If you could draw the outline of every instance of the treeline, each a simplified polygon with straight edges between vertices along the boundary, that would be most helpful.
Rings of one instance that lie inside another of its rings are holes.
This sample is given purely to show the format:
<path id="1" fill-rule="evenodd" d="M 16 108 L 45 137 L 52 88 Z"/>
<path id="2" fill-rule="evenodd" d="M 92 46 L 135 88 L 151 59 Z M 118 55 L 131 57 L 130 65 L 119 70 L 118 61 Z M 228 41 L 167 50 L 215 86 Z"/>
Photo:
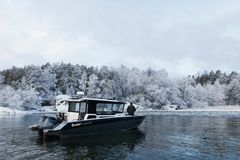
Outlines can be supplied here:
<path id="1" fill-rule="evenodd" d="M 219 70 L 215 71 L 214 73 L 214 71 L 206 72 L 202 74 L 195 77 L 196 76 L 192 76 L 196 84 L 200 84 L 203 86 L 205 86 L 209 84 L 214 85 L 216 82 L 220 84 L 224 89 L 224 97 L 225 95 L 224 101 L 226 105 L 239 105 L 240 103 L 240 75 L 238 72 L 232 71 L 230 74 L 224 73 Z"/>
<path id="2" fill-rule="evenodd" d="M 236 71 L 229 74 L 218 71 L 205 72 L 205 73 L 197 75 L 193 75 L 183 78 L 173 79 L 168 77 L 168 73 L 164 70 L 154 70 L 150 68 L 143 70 L 136 68 L 129 68 L 125 66 L 121 66 L 118 68 L 103 66 L 99 68 L 97 67 L 90 67 L 83 65 L 76 65 L 61 63 L 49 64 L 48 62 L 47 64 L 40 66 L 29 65 L 21 68 L 15 67 L 0 71 L 0 106 L 24 109 L 28 109 L 41 107 L 41 105 L 50 105 L 54 104 L 54 97 L 60 94 L 74 95 L 78 91 L 84 91 L 87 97 L 106 98 L 114 98 L 129 101 L 148 107 L 157 108 L 162 108 L 163 105 L 174 104 L 182 108 L 189 107 L 199 107 L 207 105 L 235 105 L 240 104 L 240 75 Z"/>

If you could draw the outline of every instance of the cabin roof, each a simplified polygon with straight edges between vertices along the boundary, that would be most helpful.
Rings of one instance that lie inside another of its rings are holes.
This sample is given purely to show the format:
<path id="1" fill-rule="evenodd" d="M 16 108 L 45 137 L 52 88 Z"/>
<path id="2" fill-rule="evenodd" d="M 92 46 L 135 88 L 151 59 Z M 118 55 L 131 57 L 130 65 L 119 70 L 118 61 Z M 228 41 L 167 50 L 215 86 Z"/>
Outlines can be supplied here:
<path id="1" fill-rule="evenodd" d="M 65 101 L 74 102 L 81 102 L 85 101 L 92 102 L 102 102 L 115 103 L 119 103 L 126 104 L 126 102 L 117 100 L 105 99 L 91 98 L 75 98 L 77 99 L 73 98 L 70 98 Z"/>

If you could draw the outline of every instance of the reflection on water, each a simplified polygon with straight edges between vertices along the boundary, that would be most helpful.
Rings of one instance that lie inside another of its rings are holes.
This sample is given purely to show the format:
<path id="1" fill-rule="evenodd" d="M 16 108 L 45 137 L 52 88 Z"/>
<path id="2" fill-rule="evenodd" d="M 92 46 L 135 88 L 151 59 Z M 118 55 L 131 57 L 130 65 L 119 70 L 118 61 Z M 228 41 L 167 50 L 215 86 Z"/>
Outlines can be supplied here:
<path id="1" fill-rule="evenodd" d="M 137 129 L 136 130 L 132 130 L 127 132 L 121 133 L 117 133 L 107 134 L 109 135 L 104 134 L 93 136 L 82 138 L 84 137 L 73 136 L 69 136 L 61 137 L 60 141 L 62 145 L 96 145 L 100 144 L 113 145 L 117 145 L 125 143 L 128 143 L 132 145 L 131 149 L 132 148 L 134 148 L 134 145 L 140 142 L 144 139 L 144 135 L 146 135 L 141 131 Z"/>
<path id="2" fill-rule="evenodd" d="M 144 124 L 152 124 L 152 126 L 159 126 L 157 127 L 151 127 L 143 125 L 143 131 L 146 135 L 145 139 L 143 143 L 146 151 L 151 150 L 153 151 L 154 159 L 162 158 L 185 159 L 240 159 L 240 117 L 229 118 L 229 114 L 225 117 L 188 116 L 169 116 L 161 116 L 157 115 L 155 116 L 150 116 L 145 120 Z M 143 157 L 144 156 L 148 153 L 144 153 Z M 154 147 L 156 150 L 152 150 Z"/>
<path id="3" fill-rule="evenodd" d="M 37 133 L 29 130 L 28 126 L 35 122 L 40 118 L 38 115 L 16 116 L 0 116 L 0 159 L 100 159 L 139 159 L 143 160 L 148 159 L 240 159 L 240 116 L 230 114 L 226 116 L 205 116 L 200 116 L 182 115 L 180 113 L 172 115 L 148 115 L 139 129 L 123 133 L 118 133 L 85 137 L 79 137 L 75 136 L 50 139 L 43 139 L 38 137 Z"/>
<path id="4" fill-rule="evenodd" d="M 111 159 L 126 159 L 127 153 L 133 151 L 136 144 L 141 143 L 142 140 L 144 140 L 144 133 L 138 130 L 133 130 L 123 133 L 115 133 L 106 135 L 106 134 L 99 135 L 86 137 L 72 136 L 67 136 L 59 138 L 50 138 L 44 139 L 40 137 L 36 138 L 36 143 L 43 146 L 52 151 L 59 150 L 59 153 L 54 156 L 60 158 L 64 157 L 64 159 L 79 159 L 79 157 L 83 158 L 100 159 L 105 159 L 111 157 Z M 64 148 L 64 150 L 61 149 Z"/>

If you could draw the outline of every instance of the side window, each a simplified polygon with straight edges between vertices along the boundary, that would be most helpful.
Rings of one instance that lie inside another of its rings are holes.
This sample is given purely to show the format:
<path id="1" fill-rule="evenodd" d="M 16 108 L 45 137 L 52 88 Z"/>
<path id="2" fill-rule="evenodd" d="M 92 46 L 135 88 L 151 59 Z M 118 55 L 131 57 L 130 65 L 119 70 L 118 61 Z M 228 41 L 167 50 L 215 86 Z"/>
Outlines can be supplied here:
<path id="1" fill-rule="evenodd" d="M 123 111 L 123 104 L 113 104 L 112 112 L 113 111 L 115 113 L 122 113 Z"/>
<path id="2" fill-rule="evenodd" d="M 110 115 L 112 111 L 112 104 L 110 103 L 97 103 L 96 106 L 96 113 L 100 115 Z"/>
<path id="3" fill-rule="evenodd" d="M 112 110 L 112 104 L 108 103 L 110 104 L 105 104 L 104 111 L 107 112 L 111 112 Z"/>
<path id="4" fill-rule="evenodd" d="M 80 107 L 79 103 L 75 102 L 69 102 L 69 112 L 79 112 Z"/>
<path id="5" fill-rule="evenodd" d="M 98 103 L 97 105 L 96 103 L 96 112 L 99 113 L 103 112 L 104 108 L 104 105 L 106 105 L 102 103 Z"/>
<path id="6" fill-rule="evenodd" d="M 122 113 L 123 111 L 124 104 L 110 103 L 97 103 L 96 106 L 96 113 L 100 115 L 113 115 L 117 113 Z"/>

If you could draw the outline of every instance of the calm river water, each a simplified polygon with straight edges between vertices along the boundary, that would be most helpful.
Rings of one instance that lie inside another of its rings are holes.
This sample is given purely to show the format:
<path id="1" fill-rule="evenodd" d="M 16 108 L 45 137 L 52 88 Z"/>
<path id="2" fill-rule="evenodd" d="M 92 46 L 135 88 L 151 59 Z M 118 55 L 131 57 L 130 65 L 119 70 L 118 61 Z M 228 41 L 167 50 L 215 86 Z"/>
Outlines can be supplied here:
<path id="1" fill-rule="evenodd" d="M 119 134 L 105 135 L 84 138 L 74 137 L 67 137 L 59 139 L 51 139 L 45 140 L 38 137 L 37 133 L 29 130 L 28 126 L 40 119 L 39 115 L 14 116 L 4 115 L 0 115 L 0 159 L 45 159 L 95 159 L 99 160 L 106 159 L 137 159 L 141 160 L 152 159 L 154 160 L 165 159 L 240 159 L 240 113 L 229 114 L 215 113 L 215 115 L 190 113 L 185 114 L 183 113 L 160 113 L 156 115 L 148 115 L 138 130 L 128 132 Z"/>

